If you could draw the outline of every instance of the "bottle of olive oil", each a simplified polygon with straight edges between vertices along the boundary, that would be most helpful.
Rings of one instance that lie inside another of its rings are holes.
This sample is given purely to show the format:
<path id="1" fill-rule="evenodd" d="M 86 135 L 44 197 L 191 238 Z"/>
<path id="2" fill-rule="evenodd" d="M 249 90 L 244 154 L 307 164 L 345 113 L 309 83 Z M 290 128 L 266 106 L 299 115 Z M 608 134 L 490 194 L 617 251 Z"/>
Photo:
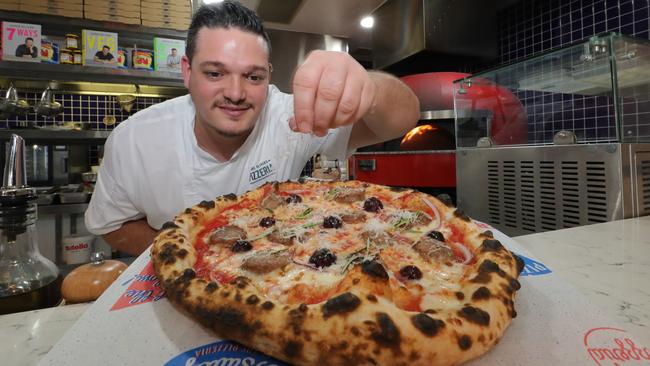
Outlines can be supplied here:
<path id="1" fill-rule="evenodd" d="M 0 190 L 0 314 L 6 314 L 16 312 L 38 309 L 57 305 L 61 299 L 60 290 L 62 279 L 56 265 L 39 253 L 36 230 L 37 212 L 36 195 L 34 190 L 27 185 L 24 154 L 24 140 L 19 136 L 14 134 L 11 139 L 6 156 L 2 186 Z"/>

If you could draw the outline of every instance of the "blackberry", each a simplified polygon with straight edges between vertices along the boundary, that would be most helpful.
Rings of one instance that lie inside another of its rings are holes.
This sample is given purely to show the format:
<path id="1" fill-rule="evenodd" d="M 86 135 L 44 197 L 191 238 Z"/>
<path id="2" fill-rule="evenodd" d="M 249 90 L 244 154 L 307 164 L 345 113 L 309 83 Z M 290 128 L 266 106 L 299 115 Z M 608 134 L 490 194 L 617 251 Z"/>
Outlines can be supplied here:
<path id="1" fill-rule="evenodd" d="M 272 217 L 265 217 L 260 220 L 259 225 L 261 227 L 267 228 L 272 226 L 275 225 L 276 222 L 274 218 Z"/>
<path id="2" fill-rule="evenodd" d="M 246 240 L 238 240 L 232 245 L 231 250 L 236 253 L 248 251 L 252 249 L 252 246 L 250 242 Z"/>
<path id="3" fill-rule="evenodd" d="M 382 209 L 383 209 L 383 204 L 380 200 L 375 197 L 370 197 L 364 201 L 364 203 L 363 207 L 365 211 L 370 212 L 375 212 L 375 213 Z"/>
<path id="4" fill-rule="evenodd" d="M 445 242 L 445 240 L 444 236 L 441 232 L 434 230 L 429 232 L 425 235 L 428 237 L 442 242 Z"/>
<path id="5" fill-rule="evenodd" d="M 299 195 L 295 194 L 291 194 L 286 198 L 285 202 L 289 204 L 298 203 L 302 202 L 302 198 Z"/>
<path id="6" fill-rule="evenodd" d="M 420 269 L 416 266 L 412 265 L 408 265 L 401 268 L 400 273 L 401 276 L 408 279 L 413 280 L 421 279 L 422 277 L 422 273 Z"/>
<path id="7" fill-rule="evenodd" d="M 323 223 L 323 227 L 326 228 L 332 228 L 336 229 L 342 227 L 342 220 L 335 216 L 328 216 L 324 218 Z"/>
<path id="8" fill-rule="evenodd" d="M 336 255 L 329 250 L 330 249 L 322 248 L 315 251 L 311 256 L 308 262 L 319 268 L 328 267 L 335 263 L 337 259 Z"/>

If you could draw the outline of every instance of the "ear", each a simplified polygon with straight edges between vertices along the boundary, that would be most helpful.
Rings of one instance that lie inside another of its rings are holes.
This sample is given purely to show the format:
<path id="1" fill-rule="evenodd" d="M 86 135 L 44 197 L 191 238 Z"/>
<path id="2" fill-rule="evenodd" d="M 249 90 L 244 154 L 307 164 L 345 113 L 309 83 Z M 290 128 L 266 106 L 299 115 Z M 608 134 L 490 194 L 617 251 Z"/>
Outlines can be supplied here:
<path id="1" fill-rule="evenodd" d="M 184 85 L 188 90 L 189 88 L 190 76 L 190 61 L 186 55 L 183 55 L 181 59 L 181 63 L 182 73 L 184 81 Z"/>

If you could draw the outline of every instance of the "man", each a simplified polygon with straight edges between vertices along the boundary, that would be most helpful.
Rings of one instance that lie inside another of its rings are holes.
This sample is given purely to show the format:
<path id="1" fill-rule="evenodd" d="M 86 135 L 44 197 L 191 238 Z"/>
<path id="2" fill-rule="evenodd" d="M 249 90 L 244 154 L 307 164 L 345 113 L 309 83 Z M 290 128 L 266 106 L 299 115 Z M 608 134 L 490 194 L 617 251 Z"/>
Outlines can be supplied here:
<path id="1" fill-rule="evenodd" d="M 346 53 L 313 51 L 296 71 L 293 82 L 294 95 L 284 94 L 269 83 L 271 68 L 269 39 L 255 13 L 235 2 L 227 1 L 202 6 L 194 16 L 188 33 L 186 52 L 181 61 L 184 82 L 190 94 L 152 106 L 134 115 L 115 129 L 107 140 L 104 157 L 93 196 L 85 217 L 86 226 L 93 234 L 100 235 L 115 249 L 137 255 L 147 248 L 163 224 L 187 207 L 229 193 L 239 194 L 268 182 L 297 179 L 305 162 L 319 152 L 343 161 L 355 148 L 400 136 L 413 127 L 419 117 L 419 102 L 410 89 L 394 77 L 381 73 L 368 72 Z"/>
<path id="2" fill-rule="evenodd" d="M 172 48 L 170 53 L 167 58 L 166 65 L 170 68 L 176 69 L 180 67 L 181 59 L 180 55 L 177 54 L 177 50 L 176 48 Z"/>
<path id="3" fill-rule="evenodd" d="M 101 51 L 96 52 L 96 53 L 94 57 L 94 62 L 99 63 L 112 63 L 115 61 L 114 56 L 109 52 L 111 47 L 104 45 Z"/>
<path id="4" fill-rule="evenodd" d="M 16 48 L 15 55 L 16 57 L 27 58 L 34 58 L 38 57 L 38 48 L 33 45 L 34 40 L 30 37 L 25 39 L 25 43 L 20 45 Z"/>

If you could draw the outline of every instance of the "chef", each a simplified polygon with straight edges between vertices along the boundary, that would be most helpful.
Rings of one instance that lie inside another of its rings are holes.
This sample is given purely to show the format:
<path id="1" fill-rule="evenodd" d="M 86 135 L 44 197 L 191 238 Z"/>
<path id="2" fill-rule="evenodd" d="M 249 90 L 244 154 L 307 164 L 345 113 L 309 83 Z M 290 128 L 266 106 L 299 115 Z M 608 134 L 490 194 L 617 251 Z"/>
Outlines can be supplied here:
<path id="1" fill-rule="evenodd" d="M 293 80 L 293 95 L 283 93 L 270 83 L 272 68 L 270 63 L 271 45 L 261 21 L 254 12 L 234 1 L 203 5 L 195 14 L 188 31 L 186 53 L 181 60 L 183 79 L 190 94 L 157 104 L 135 114 L 116 128 L 106 141 L 104 157 L 93 196 L 85 216 L 86 227 L 94 234 L 101 235 L 114 249 L 136 255 L 142 253 L 150 244 L 161 226 L 187 207 L 229 193 L 240 194 L 268 182 L 297 179 L 308 158 L 318 153 L 344 161 L 356 148 L 398 137 L 414 127 L 419 117 L 419 103 L 412 91 L 395 77 L 379 72 L 368 72 L 347 53 L 313 51 L 296 70 Z"/>

